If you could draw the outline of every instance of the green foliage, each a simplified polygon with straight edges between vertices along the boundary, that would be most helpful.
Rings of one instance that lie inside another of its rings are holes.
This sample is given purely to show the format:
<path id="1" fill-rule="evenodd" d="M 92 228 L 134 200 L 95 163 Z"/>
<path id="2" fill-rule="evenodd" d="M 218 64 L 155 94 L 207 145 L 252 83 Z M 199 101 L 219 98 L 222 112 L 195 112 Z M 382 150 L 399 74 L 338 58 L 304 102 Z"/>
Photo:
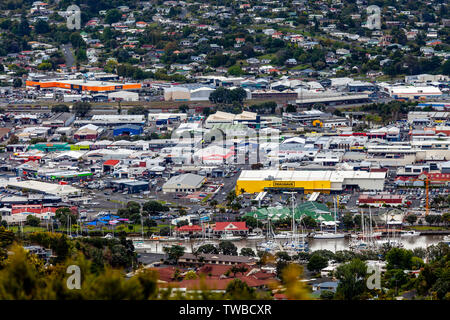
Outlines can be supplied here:
<path id="1" fill-rule="evenodd" d="M 145 115 L 145 116 L 149 113 L 148 109 L 142 106 L 136 106 L 131 108 L 127 110 L 128 115 Z"/>
<path id="2" fill-rule="evenodd" d="M 219 250 L 221 254 L 227 255 L 231 255 L 236 256 L 238 255 L 237 251 L 237 247 L 230 241 L 221 241 L 219 244 Z"/>
<path id="3" fill-rule="evenodd" d="M 219 254 L 219 250 L 215 245 L 211 244 L 204 244 L 197 248 L 196 253 L 197 254 L 201 253 L 208 254 Z"/>
<path id="4" fill-rule="evenodd" d="M 324 268 L 326 268 L 328 265 L 328 259 L 325 257 L 319 254 L 313 253 L 309 260 L 308 265 L 307 263 L 307 268 L 311 271 L 317 272 Z"/>
<path id="5" fill-rule="evenodd" d="M 407 222 L 412 225 L 413 224 L 418 220 L 416 219 L 418 219 L 416 215 L 412 214 L 411 214 L 407 216 L 406 219 Z"/>
<path id="6" fill-rule="evenodd" d="M 333 300 L 335 294 L 334 293 L 334 292 L 327 290 L 322 290 L 320 295 L 320 299 L 325 300 Z"/>
<path id="7" fill-rule="evenodd" d="M 122 14 L 120 10 L 116 9 L 110 9 L 112 10 L 108 10 L 105 17 L 105 23 L 110 24 L 117 22 L 121 20 Z"/>
<path id="8" fill-rule="evenodd" d="M 149 201 L 143 204 L 143 211 L 151 213 L 164 212 L 165 212 L 169 211 L 169 207 L 165 206 L 159 202 L 157 201 Z"/>
<path id="9" fill-rule="evenodd" d="M 220 87 L 210 94 L 209 100 L 214 103 L 219 104 L 231 104 L 235 102 L 240 103 L 242 103 L 245 98 L 246 98 L 246 92 L 245 90 L 241 88 L 233 89 L 232 90 L 222 87 Z"/>
<path id="10" fill-rule="evenodd" d="M 240 252 L 240 254 L 241 256 L 254 257 L 256 256 L 255 251 L 254 253 L 253 249 L 249 248 L 242 248 Z"/>
<path id="11" fill-rule="evenodd" d="M 72 224 L 76 224 L 77 219 L 77 215 L 73 213 L 70 209 L 65 207 L 66 208 L 58 208 L 55 212 L 55 218 L 60 222 L 62 226 L 66 227 L 69 223 L 69 222 Z"/>
<path id="12" fill-rule="evenodd" d="M 84 117 L 88 115 L 92 108 L 91 104 L 87 102 L 77 102 L 73 105 L 72 110 L 72 112 L 76 114 L 76 116 L 80 117 Z"/>
<path id="13" fill-rule="evenodd" d="M 412 251 L 404 249 L 398 248 L 393 248 L 387 253 L 386 257 L 387 265 L 387 269 L 393 269 L 410 270 L 412 267 L 412 259 L 413 255 Z"/>
<path id="14" fill-rule="evenodd" d="M 31 226 L 35 227 L 39 226 L 40 222 L 40 219 L 39 218 L 34 216 L 30 214 L 31 215 L 28 215 L 26 219 L 26 223 Z"/>
<path id="15" fill-rule="evenodd" d="M 255 290 L 247 285 L 248 284 L 244 282 L 239 279 L 233 279 L 227 286 L 225 296 L 226 299 L 235 300 L 251 300 L 256 299 Z"/>
<path id="16" fill-rule="evenodd" d="M 249 110 L 252 112 L 261 113 L 274 114 L 277 107 L 277 103 L 274 101 L 268 101 L 270 102 L 266 102 L 258 104 L 251 105 L 249 106 Z"/>
<path id="17" fill-rule="evenodd" d="M 360 299 L 366 290 L 366 282 L 365 278 L 367 273 L 367 267 L 365 263 L 358 259 L 355 259 L 350 262 L 346 264 L 339 266 L 336 271 L 336 277 L 339 281 L 336 293 L 335 298 L 341 300 L 356 300 Z"/>
<path id="18" fill-rule="evenodd" d="M 48 22 L 41 19 L 39 19 L 36 23 L 34 27 L 35 32 L 39 34 L 45 34 L 50 32 L 51 30 L 49 25 Z"/>
<path id="19" fill-rule="evenodd" d="M 244 74 L 244 72 L 240 66 L 236 65 L 231 67 L 228 70 L 228 74 L 232 75 L 233 76 L 240 76 Z"/>
<path id="20" fill-rule="evenodd" d="M 15 78 L 13 81 L 13 87 L 16 88 L 22 87 L 23 84 L 22 79 L 18 78 Z"/>
<path id="21" fill-rule="evenodd" d="M 70 112 L 70 110 L 68 106 L 66 105 L 54 105 L 53 107 L 52 105 L 51 112 L 55 113 L 66 112 Z"/>
<path id="22" fill-rule="evenodd" d="M 278 252 L 277 252 L 275 256 L 279 259 L 277 260 L 290 261 L 291 259 L 290 255 L 286 252 L 284 251 L 280 251 Z"/>
<path id="23" fill-rule="evenodd" d="M 177 245 L 173 245 L 170 247 L 164 247 L 164 251 L 168 256 L 168 260 L 176 264 L 178 263 L 178 259 L 184 255 L 185 248 L 182 246 Z"/>

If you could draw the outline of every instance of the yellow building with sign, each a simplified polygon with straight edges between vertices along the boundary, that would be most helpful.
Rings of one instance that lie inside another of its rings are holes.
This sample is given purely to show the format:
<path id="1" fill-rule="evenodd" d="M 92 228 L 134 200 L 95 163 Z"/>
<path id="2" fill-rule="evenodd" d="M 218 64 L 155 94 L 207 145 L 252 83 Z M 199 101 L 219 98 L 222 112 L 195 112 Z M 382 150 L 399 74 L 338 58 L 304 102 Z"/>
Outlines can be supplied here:
<path id="1" fill-rule="evenodd" d="M 332 191 L 341 191 L 347 187 L 356 187 L 362 190 L 383 190 L 386 173 L 382 172 L 350 171 L 312 170 L 243 170 L 240 176 L 236 182 L 236 193 L 241 194 L 242 192 L 251 193 L 257 193 L 269 190 L 286 189 L 297 189 L 306 193 L 318 192 L 329 193 Z"/>
<path id="2" fill-rule="evenodd" d="M 268 188 L 281 188 L 279 189 L 285 188 L 290 189 L 288 188 L 302 189 L 306 193 L 310 193 L 315 191 L 319 191 L 327 193 L 330 191 L 331 183 L 330 181 L 272 181 L 268 180 L 262 181 L 247 181 L 249 180 L 242 181 L 238 180 L 236 183 L 236 193 L 240 195 L 242 188 L 248 193 L 256 193 L 261 192 Z"/>

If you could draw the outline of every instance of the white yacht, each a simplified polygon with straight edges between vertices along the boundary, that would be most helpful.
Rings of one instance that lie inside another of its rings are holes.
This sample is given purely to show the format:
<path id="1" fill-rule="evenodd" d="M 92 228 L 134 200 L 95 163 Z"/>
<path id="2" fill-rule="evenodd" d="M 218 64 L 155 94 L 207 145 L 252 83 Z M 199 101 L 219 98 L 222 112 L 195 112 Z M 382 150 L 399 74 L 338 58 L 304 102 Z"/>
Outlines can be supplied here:
<path id="1" fill-rule="evenodd" d="M 287 232 L 285 231 L 286 232 L 281 232 L 273 235 L 274 239 L 288 239 L 292 238 L 292 232 L 288 231 Z"/>
<path id="2" fill-rule="evenodd" d="M 249 233 L 247 237 L 247 240 L 261 240 L 265 239 L 265 236 L 263 234 L 253 233 Z"/>
<path id="3" fill-rule="evenodd" d="M 421 233 L 414 230 L 410 230 L 412 231 L 406 231 L 400 234 L 401 237 L 410 237 L 419 236 Z"/>
<path id="4" fill-rule="evenodd" d="M 316 232 L 313 236 L 314 239 L 333 239 L 344 238 L 346 234 L 342 233 L 337 233 L 322 231 L 319 232 Z"/>
<path id="5" fill-rule="evenodd" d="M 225 232 L 225 233 L 221 235 L 220 240 L 227 240 L 229 241 L 240 240 L 243 238 L 239 236 L 235 236 L 232 232 Z"/>
<path id="6" fill-rule="evenodd" d="M 269 240 L 257 244 L 257 249 L 261 251 L 268 252 L 276 251 L 281 249 L 281 245 L 274 240 Z"/>

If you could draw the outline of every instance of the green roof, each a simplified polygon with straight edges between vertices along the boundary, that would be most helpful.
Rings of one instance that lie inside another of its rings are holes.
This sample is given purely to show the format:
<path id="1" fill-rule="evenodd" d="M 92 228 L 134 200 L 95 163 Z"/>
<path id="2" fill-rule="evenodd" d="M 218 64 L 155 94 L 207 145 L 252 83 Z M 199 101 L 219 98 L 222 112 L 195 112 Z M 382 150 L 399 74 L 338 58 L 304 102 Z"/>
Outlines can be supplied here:
<path id="1" fill-rule="evenodd" d="M 299 220 L 302 216 L 306 215 L 311 217 L 316 220 L 331 221 L 335 221 L 330 211 L 327 206 L 321 203 L 308 201 L 297 206 L 294 210 L 294 216 L 296 220 Z M 269 207 L 267 208 L 261 208 L 254 212 L 249 212 L 244 215 L 244 217 L 248 216 L 253 217 L 259 220 L 265 220 L 269 219 L 273 221 L 284 219 L 292 217 L 292 213 L 291 208 L 285 207 Z"/>

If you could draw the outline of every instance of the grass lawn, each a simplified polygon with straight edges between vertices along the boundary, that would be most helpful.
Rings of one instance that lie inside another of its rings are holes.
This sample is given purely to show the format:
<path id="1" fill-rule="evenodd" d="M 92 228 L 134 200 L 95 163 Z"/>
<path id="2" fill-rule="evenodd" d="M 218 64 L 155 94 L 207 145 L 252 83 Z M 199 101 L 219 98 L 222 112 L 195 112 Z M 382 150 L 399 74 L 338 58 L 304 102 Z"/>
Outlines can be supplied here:
<path id="1" fill-rule="evenodd" d="M 272 60 L 272 59 L 276 58 L 276 54 L 272 53 L 274 54 L 267 54 L 256 57 L 261 60 L 264 59 L 268 59 Z"/>
<path id="2" fill-rule="evenodd" d="M 27 226 L 23 226 L 23 232 L 26 233 L 37 232 L 41 231 L 45 231 L 48 229 L 45 227 L 37 227 Z M 7 228 L 15 233 L 16 233 L 20 231 L 20 226 L 9 226 L 11 227 Z"/>
<path id="3" fill-rule="evenodd" d="M 413 226 L 409 228 L 411 229 L 420 231 L 421 230 L 447 230 L 450 228 L 443 226 Z"/>

